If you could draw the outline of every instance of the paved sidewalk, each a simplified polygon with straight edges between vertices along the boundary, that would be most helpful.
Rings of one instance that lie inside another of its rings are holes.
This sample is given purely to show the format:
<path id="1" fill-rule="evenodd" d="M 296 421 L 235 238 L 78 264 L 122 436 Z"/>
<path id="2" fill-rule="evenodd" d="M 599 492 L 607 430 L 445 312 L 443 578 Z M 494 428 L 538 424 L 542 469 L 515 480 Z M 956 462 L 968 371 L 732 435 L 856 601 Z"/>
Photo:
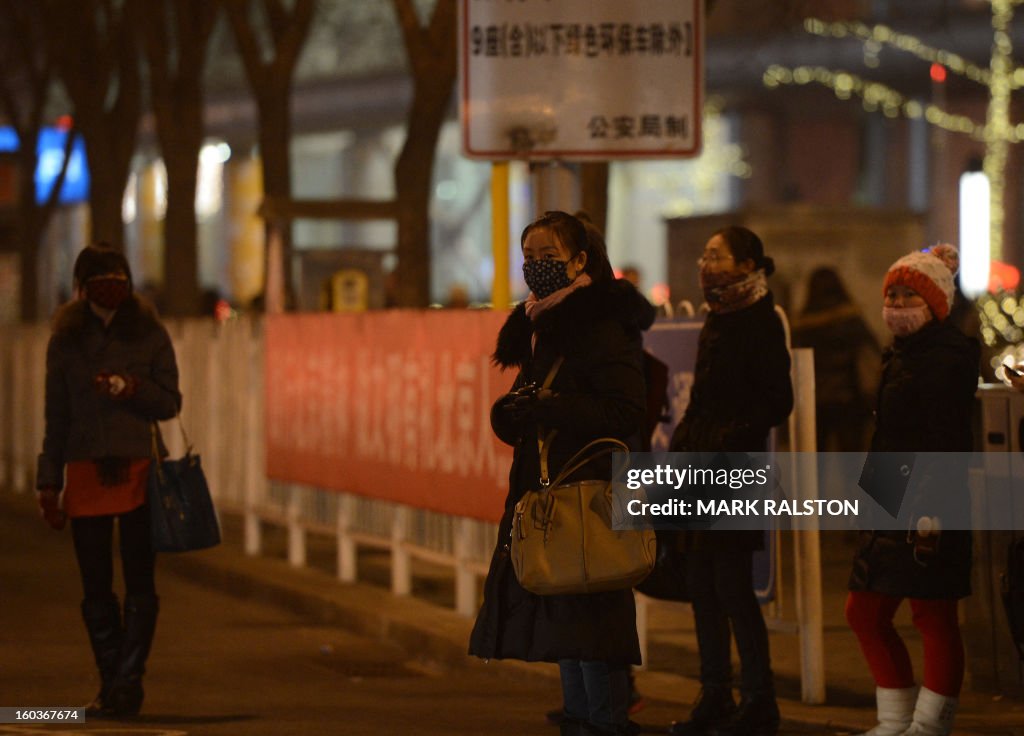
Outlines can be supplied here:
<path id="1" fill-rule="evenodd" d="M 465 651 L 472 622 L 437 604 L 418 598 L 395 598 L 387 589 L 387 554 L 369 551 L 360 560 L 360 576 L 379 584 L 341 584 L 329 574 L 335 558 L 332 540 L 309 537 L 309 560 L 314 569 L 297 570 L 284 563 L 285 543 L 280 529 L 263 535 L 268 557 L 248 558 L 240 554 L 237 525 L 230 520 L 225 523 L 227 543 L 219 549 L 196 555 L 181 556 L 163 563 L 201 580 L 236 593 L 270 599 L 362 633 L 381 636 L 444 666 L 465 666 Z M 874 725 L 874 685 L 842 615 L 850 553 L 840 548 L 823 557 L 823 582 L 825 586 L 825 641 L 829 704 L 814 707 L 800 702 L 799 647 L 795 634 L 773 632 L 770 640 L 785 726 L 781 733 L 849 734 L 861 732 Z M 674 705 L 673 717 L 684 717 L 699 691 L 697 649 L 689 605 L 653 602 L 650 609 L 649 670 L 638 673 L 638 687 L 647 697 Z M 1024 702 L 965 691 L 956 733 L 1024 736 Z M 417 565 L 417 589 L 426 599 L 450 600 L 451 572 L 431 565 Z M 901 610 L 896 622 L 916 663 L 921 663 L 920 641 L 906 611 Z M 503 661 L 492 666 L 517 668 L 534 676 L 557 677 L 554 667 Z M 642 712 L 636 720 L 648 723 Z M 792 554 L 785 547 L 780 554 Z"/>
<path id="2" fill-rule="evenodd" d="M 311 536 L 309 557 L 313 568 L 296 570 L 282 560 L 281 533 L 269 530 L 265 537 L 266 557 L 250 558 L 241 553 L 238 519 L 225 518 L 225 543 L 216 549 L 184 555 L 163 555 L 159 563 L 162 572 L 181 575 L 234 596 L 269 602 L 322 624 L 337 626 L 352 632 L 389 641 L 430 667 L 451 668 L 475 666 L 465 652 L 472 622 L 439 605 L 419 598 L 395 597 L 384 587 L 370 583 L 342 584 L 325 571 L 333 559 L 333 542 Z M 842 621 L 842 589 L 845 583 L 844 550 L 825 556 L 823 578 L 826 587 L 825 634 L 829 693 L 827 706 L 809 706 L 799 702 L 799 651 L 795 634 L 772 633 L 772 652 L 785 724 L 782 733 L 805 734 L 857 733 L 873 725 L 873 688 L 853 638 Z M 638 673 L 639 688 L 656 705 L 638 716 L 642 724 L 684 715 L 698 693 L 696 647 L 688 605 L 655 603 L 651 608 L 650 670 Z M 1024 736 L 1024 702 L 984 694 L 965 693 L 956 733 Z M 443 599 L 450 589 L 449 573 L 425 565 L 418 573 L 416 589 L 428 598 Z M 360 578 L 383 583 L 386 578 L 386 556 L 371 552 L 360 557 Z M 556 678 L 557 672 L 551 665 L 504 662 L 487 665 L 517 671 L 528 677 Z M 0 492 L 2 513 L 35 514 L 29 497 Z M 915 662 L 921 662 L 919 642 L 904 612 L 899 627 L 906 635 Z M 557 703 L 537 703 L 539 712 Z"/>

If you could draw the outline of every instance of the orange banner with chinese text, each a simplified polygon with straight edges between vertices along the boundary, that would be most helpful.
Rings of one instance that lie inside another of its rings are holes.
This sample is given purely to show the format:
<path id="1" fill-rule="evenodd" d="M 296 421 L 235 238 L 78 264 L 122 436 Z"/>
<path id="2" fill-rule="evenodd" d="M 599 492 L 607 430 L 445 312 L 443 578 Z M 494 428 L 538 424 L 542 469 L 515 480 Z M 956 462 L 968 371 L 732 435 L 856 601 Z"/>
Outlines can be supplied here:
<path id="1" fill-rule="evenodd" d="M 297 314 L 268 316 L 265 355 L 267 474 L 272 479 L 362 495 L 443 513 L 498 522 L 507 490 L 511 450 L 496 438 L 490 428 L 489 411 L 494 400 L 509 388 L 515 376 L 500 371 L 489 362 L 497 334 L 507 312 L 395 310 L 357 314 Z"/>

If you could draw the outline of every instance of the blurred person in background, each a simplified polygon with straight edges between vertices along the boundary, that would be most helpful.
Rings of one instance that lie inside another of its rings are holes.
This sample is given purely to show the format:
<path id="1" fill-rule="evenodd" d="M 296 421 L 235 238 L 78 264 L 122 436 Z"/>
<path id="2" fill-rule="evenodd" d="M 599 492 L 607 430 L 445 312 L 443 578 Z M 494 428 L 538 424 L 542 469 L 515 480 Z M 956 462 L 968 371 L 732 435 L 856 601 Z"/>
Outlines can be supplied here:
<path id="1" fill-rule="evenodd" d="M 150 462 L 167 454 L 154 422 L 173 418 L 181 408 L 176 361 L 170 338 L 153 309 L 134 293 L 130 268 L 122 253 L 102 244 L 86 247 L 77 258 L 73 270 L 75 299 L 58 309 L 47 351 L 45 391 L 45 434 L 36 477 L 37 496 L 43 518 L 55 529 L 63 529 L 68 518 L 84 592 L 81 611 L 100 676 L 100 691 L 86 707 L 87 715 L 136 715 L 144 699 L 142 679 L 155 630 L 159 602 L 154 583 L 155 556 L 151 546 L 149 512 L 145 496 Z M 115 523 L 118 529 L 125 592 L 123 613 L 113 586 L 113 540 Z"/>
<path id="2" fill-rule="evenodd" d="M 878 365 L 882 354 L 878 344 L 836 272 L 830 268 L 818 268 L 811 275 L 804 309 L 793 325 L 793 346 L 814 349 L 815 395 L 818 451 L 854 452 L 866 449 L 867 429 L 878 384 Z"/>

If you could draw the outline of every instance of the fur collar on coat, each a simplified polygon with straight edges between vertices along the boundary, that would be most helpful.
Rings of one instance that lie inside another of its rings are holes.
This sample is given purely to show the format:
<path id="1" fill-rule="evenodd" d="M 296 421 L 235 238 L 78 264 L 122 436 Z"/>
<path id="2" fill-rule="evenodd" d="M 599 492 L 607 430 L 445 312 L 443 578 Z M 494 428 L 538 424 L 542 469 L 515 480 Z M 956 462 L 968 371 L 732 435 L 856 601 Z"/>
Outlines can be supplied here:
<path id="1" fill-rule="evenodd" d="M 137 295 L 134 292 L 116 312 L 109 326 L 111 334 L 121 339 L 130 340 L 138 339 L 160 326 L 159 320 L 154 307 Z M 76 299 L 65 304 L 58 309 L 53 320 L 53 335 L 71 338 L 81 334 L 91 321 L 100 319 L 90 309 L 86 300 Z"/>
<path id="2" fill-rule="evenodd" d="M 521 368 L 532 356 L 532 340 L 534 333 L 550 334 L 555 341 L 568 346 L 585 337 L 587 331 L 583 327 L 600 321 L 615 320 L 628 329 L 640 331 L 648 329 L 654 321 L 656 310 L 630 282 L 620 279 L 606 285 L 596 284 L 579 289 L 570 294 L 560 303 L 541 314 L 534 323 L 527 317 L 524 302 L 517 305 L 499 332 L 496 348 L 492 358 L 500 368 Z"/>

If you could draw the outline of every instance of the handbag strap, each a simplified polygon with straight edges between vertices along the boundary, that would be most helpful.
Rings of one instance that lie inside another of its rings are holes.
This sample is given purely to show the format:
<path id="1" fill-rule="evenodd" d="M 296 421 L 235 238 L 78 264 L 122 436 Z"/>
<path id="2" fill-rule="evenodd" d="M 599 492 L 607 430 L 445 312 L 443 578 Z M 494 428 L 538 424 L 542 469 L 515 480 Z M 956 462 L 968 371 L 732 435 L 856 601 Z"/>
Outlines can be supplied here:
<path id="1" fill-rule="evenodd" d="M 541 487 L 546 487 L 550 484 L 548 458 L 550 447 L 555 435 L 557 434 L 557 429 L 552 429 L 545 435 L 540 427 L 538 427 L 538 448 L 540 460 L 540 481 Z M 549 389 L 553 382 L 556 375 L 564 362 L 564 356 L 558 356 L 552 365 L 540 389 Z"/>
<path id="2" fill-rule="evenodd" d="M 151 446 L 154 459 L 159 462 L 160 458 L 158 441 L 159 427 L 156 421 L 150 422 L 151 434 Z M 185 431 L 184 425 L 179 412 L 177 412 L 176 417 L 182 437 L 184 445 L 186 449 L 186 455 L 191 455 L 193 447 Z"/>
<path id="3" fill-rule="evenodd" d="M 570 475 L 589 463 L 603 456 L 612 454 L 616 451 L 623 451 L 626 455 L 626 464 L 629 462 L 630 451 L 627 445 L 619 439 L 609 437 L 605 437 L 591 441 L 572 456 L 551 484 L 557 486 Z M 587 454 L 590 450 L 603 445 L 608 445 L 598 451 Z"/>

